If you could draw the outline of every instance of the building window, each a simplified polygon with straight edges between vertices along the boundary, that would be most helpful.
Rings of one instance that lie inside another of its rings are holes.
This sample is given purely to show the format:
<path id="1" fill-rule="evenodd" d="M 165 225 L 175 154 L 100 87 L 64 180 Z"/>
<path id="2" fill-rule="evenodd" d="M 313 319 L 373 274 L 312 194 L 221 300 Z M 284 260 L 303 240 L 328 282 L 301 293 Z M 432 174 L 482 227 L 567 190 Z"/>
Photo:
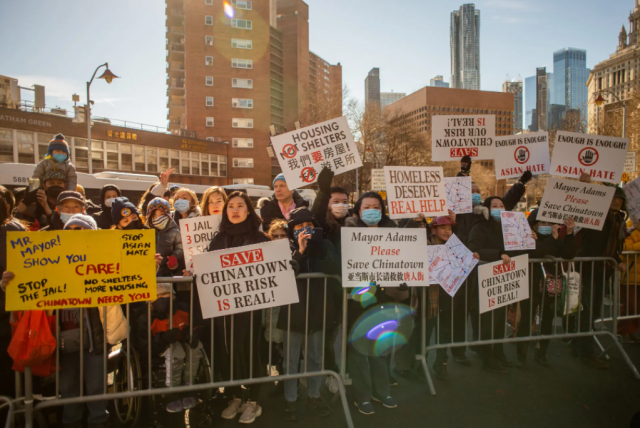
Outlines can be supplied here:
<path id="1" fill-rule="evenodd" d="M 134 170 L 137 172 L 145 172 L 145 158 L 144 147 L 140 146 L 134 146 Z"/>
<path id="2" fill-rule="evenodd" d="M 227 160 L 226 156 L 220 155 L 215 155 L 211 154 L 210 157 L 210 175 L 217 177 L 226 177 L 227 173 Z"/>
<path id="3" fill-rule="evenodd" d="M 245 79 L 236 78 L 232 79 L 232 87 L 237 88 L 243 88 L 252 89 L 253 87 L 253 80 L 251 79 Z"/>
<path id="4" fill-rule="evenodd" d="M 186 175 L 190 175 L 190 154 L 189 152 L 181 151 L 182 167 L 182 174 Z"/>
<path id="5" fill-rule="evenodd" d="M 205 0 L 205 5 L 213 5 L 213 0 Z"/>
<path id="6" fill-rule="evenodd" d="M 251 30 L 252 28 L 252 21 L 250 20 L 236 19 L 232 19 L 231 22 L 231 26 L 237 28 Z M 211 25 L 213 24 L 208 24 Z"/>
<path id="7" fill-rule="evenodd" d="M 212 97 L 207 96 L 206 99 L 206 106 L 210 107 L 214 106 L 214 98 Z"/>
<path id="8" fill-rule="evenodd" d="M 252 178 L 235 178 L 234 177 L 233 182 L 234 185 L 239 184 L 248 184 L 253 185 L 254 183 L 254 179 Z"/>
<path id="9" fill-rule="evenodd" d="M 119 170 L 119 156 L 118 143 L 109 142 L 105 142 L 106 148 L 106 166 L 107 170 L 115 170 L 115 171 Z"/>
<path id="10" fill-rule="evenodd" d="M 88 155 L 87 140 L 79 138 L 74 138 L 74 157 L 73 161 L 76 168 L 81 169 L 88 170 Z"/>
<path id="11" fill-rule="evenodd" d="M 232 127 L 235 128 L 253 128 L 253 119 L 249 118 L 233 118 L 232 121 Z"/>
<path id="12" fill-rule="evenodd" d="M 170 162 L 170 166 L 176 170 L 174 171 L 180 171 L 180 152 L 177 150 L 169 150 Z"/>
<path id="13" fill-rule="evenodd" d="M 251 138 L 233 138 L 232 143 L 232 147 L 237 148 L 253 148 L 253 139 Z"/>
<path id="14" fill-rule="evenodd" d="M 244 0 L 232 0 L 232 4 L 234 5 L 236 9 L 251 10 L 252 10 L 252 1 Z"/>
<path id="15" fill-rule="evenodd" d="M 241 68 L 250 69 L 254 68 L 252 66 L 253 62 L 252 60 L 242 59 L 234 59 L 236 58 L 232 59 L 232 68 Z"/>
<path id="16" fill-rule="evenodd" d="M 146 147 L 147 172 L 157 172 L 157 149 L 155 148 L 150 147 Z"/>
<path id="17" fill-rule="evenodd" d="M 213 66 L 213 57 L 211 56 L 206 56 L 205 59 L 205 65 L 208 66 Z"/>
<path id="18" fill-rule="evenodd" d="M 104 163 L 104 144 L 102 141 L 98 141 L 92 140 L 91 145 L 91 157 L 92 167 L 94 172 L 101 171 L 105 170 Z"/>
<path id="19" fill-rule="evenodd" d="M 208 45 L 213 46 L 213 36 L 205 36 L 205 45 Z"/>
<path id="20" fill-rule="evenodd" d="M 214 127 L 214 118 L 212 117 L 206 117 L 206 127 Z"/>
<path id="21" fill-rule="evenodd" d="M 232 101 L 232 107 L 235 108 L 241 108 L 252 109 L 253 107 L 253 100 L 251 99 L 247 99 L 233 98 Z"/>
<path id="22" fill-rule="evenodd" d="M 209 170 L 210 165 L 209 162 L 209 155 L 207 154 L 200 154 L 200 165 L 201 175 L 205 176 L 209 176 L 210 175 Z"/>
<path id="23" fill-rule="evenodd" d="M 13 163 L 13 131 L 8 129 L 0 129 L 0 162 L 4 162 Z"/>
<path id="24" fill-rule="evenodd" d="M 213 25 L 213 16 L 207 15 L 205 17 L 205 25 Z"/>
<path id="25" fill-rule="evenodd" d="M 252 40 L 236 39 L 231 39 L 231 45 L 233 48 L 244 49 L 252 49 Z"/>
<path id="26" fill-rule="evenodd" d="M 206 80 L 205 82 L 206 86 L 212 86 L 214 85 L 213 76 L 206 76 Z"/>
<path id="27" fill-rule="evenodd" d="M 120 169 L 122 170 L 129 171 L 133 170 L 132 146 L 128 144 L 120 144 Z"/>
<path id="28" fill-rule="evenodd" d="M 53 139 L 54 135 L 53 134 L 39 133 L 38 132 L 37 137 L 38 146 L 37 144 L 38 152 L 36 156 L 38 161 L 42 160 L 46 156 L 48 149 L 48 143 Z M 68 143 L 71 143 L 70 139 L 66 139 Z"/>
<path id="29" fill-rule="evenodd" d="M 35 164 L 35 150 L 33 134 L 34 133 L 28 132 L 17 131 L 18 147 L 18 162 L 20 163 Z"/>
<path id="30" fill-rule="evenodd" d="M 197 153 L 191 153 L 191 175 L 200 175 L 200 161 L 199 154 Z"/>

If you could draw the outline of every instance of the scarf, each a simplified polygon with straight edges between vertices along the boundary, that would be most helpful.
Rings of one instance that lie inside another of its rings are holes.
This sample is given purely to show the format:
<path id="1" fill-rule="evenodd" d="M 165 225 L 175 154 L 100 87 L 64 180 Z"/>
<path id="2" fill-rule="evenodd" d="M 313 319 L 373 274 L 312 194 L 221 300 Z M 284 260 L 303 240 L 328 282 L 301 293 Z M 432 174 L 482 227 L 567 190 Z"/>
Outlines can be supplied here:
<path id="1" fill-rule="evenodd" d="M 246 220 L 238 224 L 234 224 L 229 222 L 225 222 L 221 227 L 222 231 L 231 236 L 238 235 L 249 234 L 253 233 L 251 221 L 248 217 Z"/>

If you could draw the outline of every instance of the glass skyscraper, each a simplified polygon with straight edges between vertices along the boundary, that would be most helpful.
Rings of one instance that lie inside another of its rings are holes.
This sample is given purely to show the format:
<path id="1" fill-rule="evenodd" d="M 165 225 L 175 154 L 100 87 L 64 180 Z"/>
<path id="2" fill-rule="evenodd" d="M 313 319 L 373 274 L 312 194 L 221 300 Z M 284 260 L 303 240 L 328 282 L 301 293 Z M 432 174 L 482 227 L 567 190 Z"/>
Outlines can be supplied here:
<path id="1" fill-rule="evenodd" d="M 463 4 L 458 10 L 451 13 L 450 34 L 451 64 L 451 73 L 450 88 L 480 90 L 480 11 L 476 9 L 474 4 Z"/>
<path id="2" fill-rule="evenodd" d="M 524 84 L 524 108 L 525 112 L 524 119 L 524 130 L 537 131 L 537 117 L 536 106 L 537 80 L 536 76 L 526 77 Z"/>
<path id="3" fill-rule="evenodd" d="M 587 112 L 588 90 L 586 84 L 591 70 L 586 67 L 586 50 L 571 48 L 564 48 L 553 53 L 553 80 L 550 85 L 550 96 L 549 100 L 550 108 L 554 105 L 559 106 L 564 106 L 566 111 L 574 109 L 580 109 L 586 123 L 587 119 Z"/>

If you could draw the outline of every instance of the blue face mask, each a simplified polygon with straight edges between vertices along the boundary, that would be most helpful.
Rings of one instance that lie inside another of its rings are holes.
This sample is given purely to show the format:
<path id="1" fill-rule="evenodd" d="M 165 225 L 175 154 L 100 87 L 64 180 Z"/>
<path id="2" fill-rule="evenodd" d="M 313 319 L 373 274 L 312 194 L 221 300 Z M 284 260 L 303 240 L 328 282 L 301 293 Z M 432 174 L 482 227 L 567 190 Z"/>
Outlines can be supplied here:
<path id="1" fill-rule="evenodd" d="M 67 155 L 65 154 L 53 154 L 52 156 L 56 161 L 60 163 L 65 161 L 67 159 Z"/>
<path id="2" fill-rule="evenodd" d="M 475 206 L 479 205 L 482 203 L 482 199 L 481 194 L 477 193 L 473 193 L 475 194 L 472 194 L 472 205 Z"/>
<path id="3" fill-rule="evenodd" d="M 499 222 L 501 222 L 501 212 L 505 211 L 504 208 L 498 208 L 496 209 L 491 209 L 491 217 L 495 220 Z"/>
<path id="4" fill-rule="evenodd" d="M 190 202 L 184 199 L 179 199 L 174 202 L 174 209 L 180 213 L 183 213 L 189 210 L 190 206 Z"/>
<path id="5" fill-rule="evenodd" d="M 552 226 L 538 226 L 538 234 L 543 235 L 551 235 L 552 233 Z"/>
<path id="6" fill-rule="evenodd" d="M 309 226 L 306 226 L 302 228 L 297 230 L 295 230 L 293 231 L 293 235 L 296 242 L 298 242 L 298 237 L 299 239 L 300 234 L 304 233 L 309 235 L 313 234 L 313 228 Z"/>
<path id="7" fill-rule="evenodd" d="M 381 211 L 376 209 L 367 209 L 361 212 L 361 217 L 362 221 L 368 226 L 372 226 L 376 225 L 381 221 L 382 215 Z"/>

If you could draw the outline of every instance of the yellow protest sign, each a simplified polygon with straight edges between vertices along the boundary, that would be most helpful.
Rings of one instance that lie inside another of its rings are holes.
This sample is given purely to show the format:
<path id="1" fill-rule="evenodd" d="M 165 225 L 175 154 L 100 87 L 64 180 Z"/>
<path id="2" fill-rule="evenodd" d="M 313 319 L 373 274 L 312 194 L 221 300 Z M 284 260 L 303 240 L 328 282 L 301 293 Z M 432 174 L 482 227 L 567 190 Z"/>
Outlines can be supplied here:
<path id="1" fill-rule="evenodd" d="M 73 230 L 44 232 L 7 232 L 7 269 L 16 275 L 6 290 L 6 311 L 84 307 L 93 307 L 122 304 L 156 299 L 155 234 L 153 230 L 124 231 L 120 230 Z"/>

